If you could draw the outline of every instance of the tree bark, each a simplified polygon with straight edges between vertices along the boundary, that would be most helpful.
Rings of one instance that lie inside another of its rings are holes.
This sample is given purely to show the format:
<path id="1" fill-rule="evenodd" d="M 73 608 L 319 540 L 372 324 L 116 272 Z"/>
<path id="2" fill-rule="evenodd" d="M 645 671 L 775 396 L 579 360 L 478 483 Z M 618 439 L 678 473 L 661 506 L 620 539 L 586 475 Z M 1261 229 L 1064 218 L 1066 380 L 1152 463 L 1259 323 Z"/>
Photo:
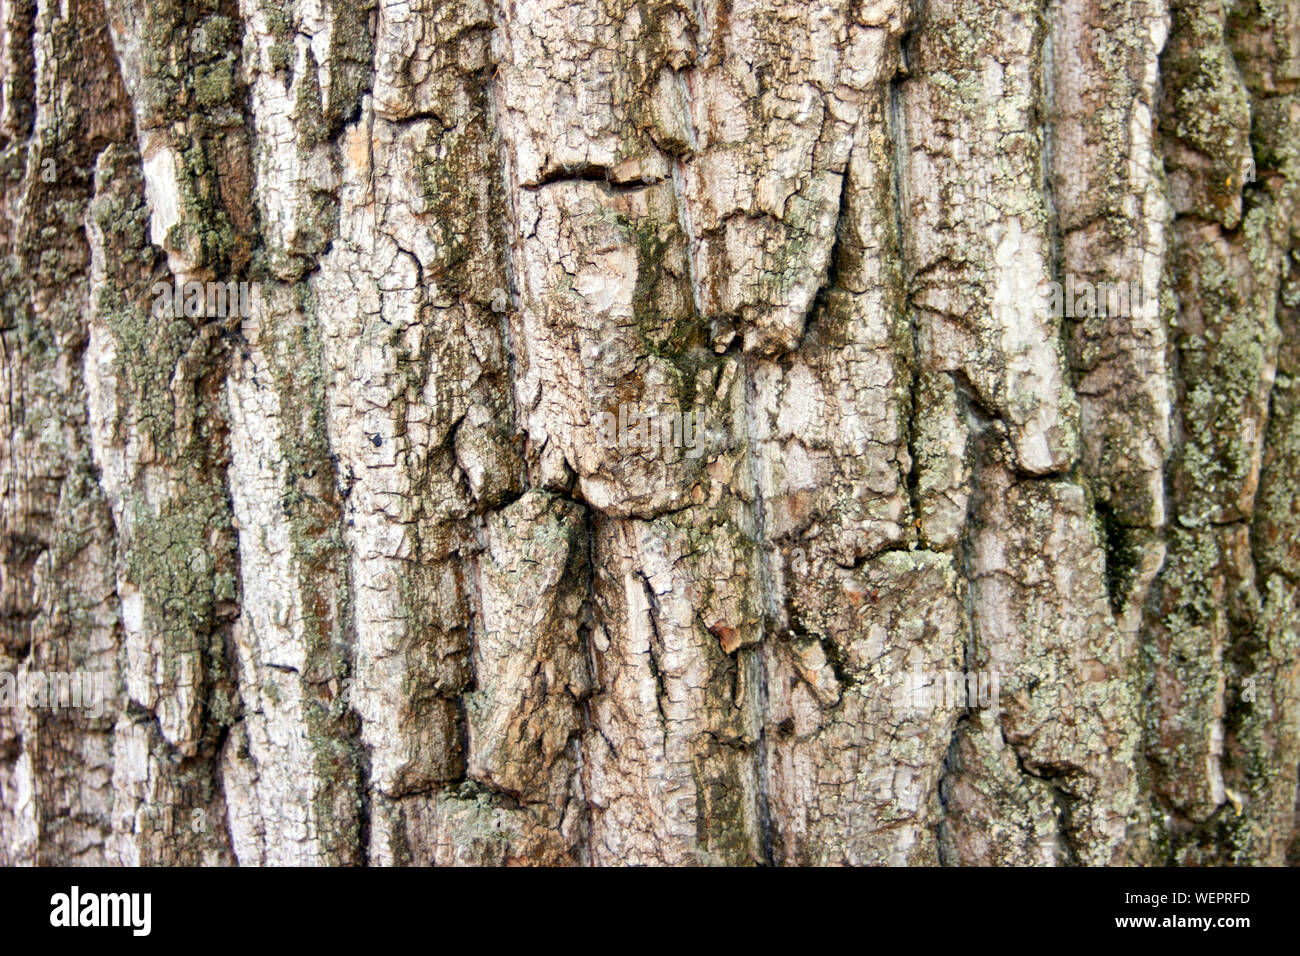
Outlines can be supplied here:
<path id="1" fill-rule="evenodd" d="M 0 0 L 0 674 L 104 674 L 104 712 L 23 701 L 0 708 L 0 864 L 1276 864 L 1296 861 L 1300 726 L 1300 216 L 1300 2 L 1164 0 L 762 0 Z M 188 284 L 246 283 L 248 308 L 188 309 Z M 1118 283 L 1144 292 L 1122 309 L 1075 307 L 1073 291 Z M 993 701 L 933 692 L 952 674 L 997 680 Z M 637 431 L 645 411 L 678 415 L 679 434 Z M 928 701 L 899 694 L 914 674 L 931 682 Z"/>

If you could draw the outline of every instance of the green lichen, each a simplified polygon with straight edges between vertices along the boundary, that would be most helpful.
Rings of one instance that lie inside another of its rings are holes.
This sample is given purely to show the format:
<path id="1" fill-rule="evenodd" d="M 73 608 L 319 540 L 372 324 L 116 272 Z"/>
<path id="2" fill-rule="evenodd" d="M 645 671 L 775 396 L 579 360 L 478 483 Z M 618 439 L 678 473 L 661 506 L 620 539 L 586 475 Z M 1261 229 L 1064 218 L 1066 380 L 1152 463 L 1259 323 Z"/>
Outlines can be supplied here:
<path id="1" fill-rule="evenodd" d="M 651 354 L 665 361 L 677 375 L 679 403 L 682 408 L 692 408 L 702 399 L 697 393 L 697 380 L 703 368 L 716 369 L 721 359 L 709 348 L 707 324 L 695 310 L 686 277 L 674 274 L 666 268 L 666 260 L 670 254 L 678 252 L 684 239 L 678 226 L 649 219 L 633 220 L 622 215 L 615 217 L 618 226 L 635 246 L 637 253 L 637 275 L 632 297 L 633 313 L 642 339 Z"/>

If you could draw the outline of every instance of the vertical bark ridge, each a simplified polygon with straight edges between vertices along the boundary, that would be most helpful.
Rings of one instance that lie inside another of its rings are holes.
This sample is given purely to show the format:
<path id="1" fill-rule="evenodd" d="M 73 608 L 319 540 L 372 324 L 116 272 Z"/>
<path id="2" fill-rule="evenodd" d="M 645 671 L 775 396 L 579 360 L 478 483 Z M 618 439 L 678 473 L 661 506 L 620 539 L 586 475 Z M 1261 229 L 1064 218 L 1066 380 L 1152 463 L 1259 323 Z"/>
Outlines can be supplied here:
<path id="1" fill-rule="evenodd" d="M 1274 543 L 1289 517 L 1272 496 L 1263 508 L 1258 494 L 1264 460 L 1284 471 L 1291 459 L 1286 420 L 1269 417 L 1277 382 L 1281 329 L 1296 207 L 1293 165 L 1296 11 L 1193 3 L 1171 5 L 1172 28 L 1161 66 L 1167 78 L 1160 131 L 1174 217 L 1168 274 L 1175 300 L 1173 344 L 1177 371 L 1179 446 L 1168 471 L 1175 528 L 1148 621 L 1156 695 L 1149 742 L 1156 794 L 1166 813 L 1162 846 L 1172 862 L 1283 861 L 1291 826 L 1296 755 L 1296 688 L 1283 663 L 1294 658 L 1294 592 L 1271 562 L 1256 566 L 1254 528 Z"/>
<path id="2" fill-rule="evenodd" d="M 33 2 L 5 8 L 2 68 L 4 190 L 2 360 L 6 395 L 0 465 L 4 504 L 0 508 L 0 666 L 11 683 L 35 672 L 105 671 L 108 690 L 116 687 L 117 628 L 112 564 L 116 545 L 111 519 L 96 478 L 86 417 L 86 386 L 79 362 L 86 348 L 91 255 L 82 223 L 93 190 L 97 154 L 128 133 L 127 116 L 100 8 L 93 4 L 74 4 L 65 11 Z M 77 717 L 60 710 L 9 709 L 0 710 L 0 798 L 8 810 L 0 823 L 0 863 L 60 862 L 101 863 L 112 822 L 112 713 Z"/>
<path id="3" fill-rule="evenodd" d="M 1294 663 L 1300 629 L 1294 158 L 1298 38 L 1294 6 L 1193 0 L 806 3 L 745 0 L 217 0 L 196 6 L 165 0 L 0 0 L 0 309 L 0 672 L 102 669 L 112 685 L 106 713 L 0 707 L 0 862 L 316 864 L 948 864 L 1275 863 L 1294 858 L 1300 706 Z M 186 310 L 186 283 L 249 283 L 247 308 L 216 316 Z M 999 680 L 993 703 L 965 697 L 969 674 Z M 156 309 L 158 284 L 181 287 L 179 311 Z M 646 414 L 675 415 L 677 428 L 651 431 Z M 1123 283 L 1123 309 L 1098 306 Z"/>

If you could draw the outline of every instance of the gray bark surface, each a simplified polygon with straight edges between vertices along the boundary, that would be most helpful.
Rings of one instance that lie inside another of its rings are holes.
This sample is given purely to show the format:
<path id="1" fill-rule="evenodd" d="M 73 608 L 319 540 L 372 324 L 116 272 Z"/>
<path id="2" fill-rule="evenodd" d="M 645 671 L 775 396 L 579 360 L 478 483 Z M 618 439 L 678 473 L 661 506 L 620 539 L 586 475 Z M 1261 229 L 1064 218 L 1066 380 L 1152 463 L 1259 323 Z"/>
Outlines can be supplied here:
<path id="1" fill-rule="evenodd" d="M 0 864 L 1278 864 L 1296 861 L 1300 712 L 1300 4 L 1293 0 L 818 0 L 0 0 L 0 675 L 98 673 L 108 689 L 104 709 L 0 706 Z M 695 446 L 631 449 L 605 439 L 620 407 L 694 413 Z M 912 673 L 997 675 L 996 703 L 900 707 L 898 689 Z M 158 315 L 156 283 L 249 283 L 248 314 Z M 1123 314 L 1052 314 L 1041 289 L 1069 283 L 1132 283 L 1150 291 Z"/>

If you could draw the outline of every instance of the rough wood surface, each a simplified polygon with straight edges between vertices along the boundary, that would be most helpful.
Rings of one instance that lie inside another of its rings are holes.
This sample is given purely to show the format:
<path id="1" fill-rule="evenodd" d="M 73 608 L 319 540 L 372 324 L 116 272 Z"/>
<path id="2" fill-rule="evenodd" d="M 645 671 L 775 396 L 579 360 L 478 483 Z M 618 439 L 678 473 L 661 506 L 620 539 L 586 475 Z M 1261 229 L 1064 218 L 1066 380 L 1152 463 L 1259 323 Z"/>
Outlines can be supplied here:
<path id="1" fill-rule="evenodd" d="M 1295 0 L 236 0 L 0 0 L 0 683 L 0 703 L 32 674 L 96 674 L 106 681 L 101 712 L 23 701 L 0 707 L 0 864 L 1224 864 L 1297 862 L 1300 747 L 1300 3 Z M 247 309 L 157 309 L 157 287 L 244 282 Z M 909 675 L 996 675 L 994 701 L 900 695 Z M 1076 308 L 1070 290 L 1117 284 L 1143 290 L 1121 309 Z M 647 429 L 642 413 L 675 415 L 679 431 Z"/>

